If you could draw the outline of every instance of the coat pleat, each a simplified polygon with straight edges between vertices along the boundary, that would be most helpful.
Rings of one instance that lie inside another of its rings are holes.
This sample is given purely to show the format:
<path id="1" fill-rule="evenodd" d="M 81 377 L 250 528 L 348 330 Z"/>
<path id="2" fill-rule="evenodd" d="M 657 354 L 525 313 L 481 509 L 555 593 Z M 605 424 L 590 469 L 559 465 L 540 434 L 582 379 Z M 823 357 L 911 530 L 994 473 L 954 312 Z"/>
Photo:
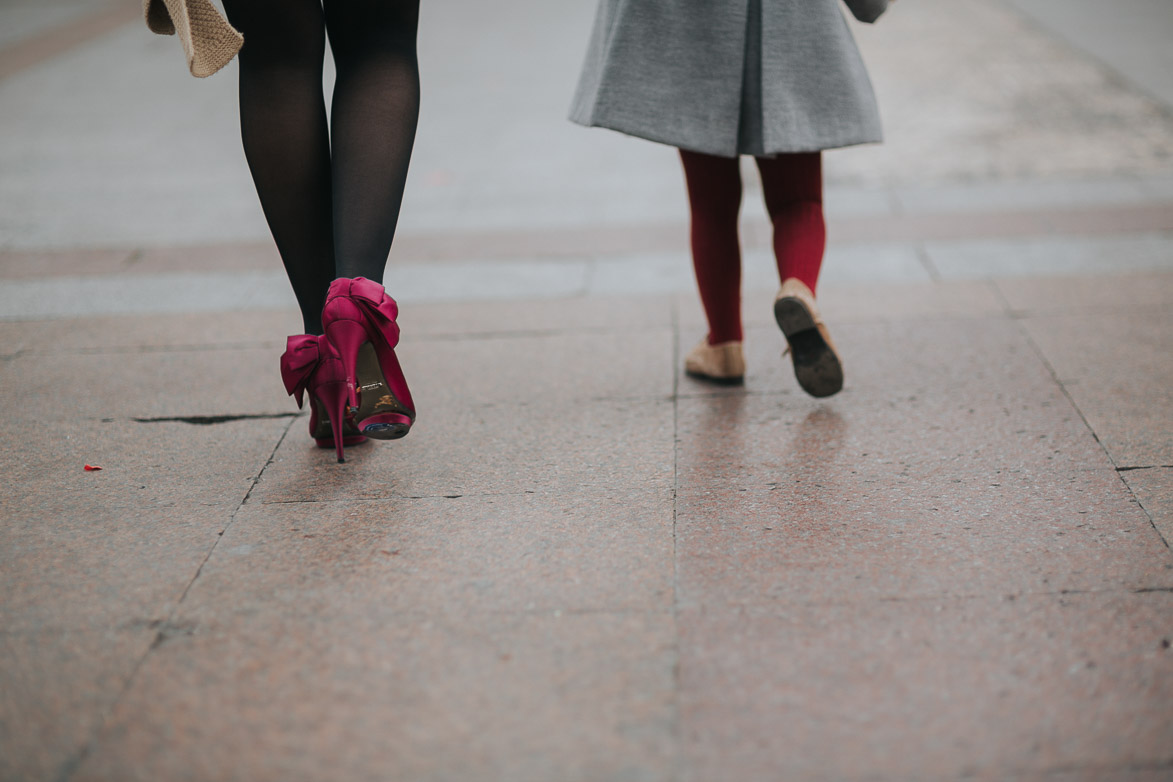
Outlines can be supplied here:
<path id="1" fill-rule="evenodd" d="M 725 156 L 810 151 L 881 141 L 880 121 L 870 80 L 837 0 L 601 0 L 571 112 L 571 120 L 583 125 L 603 127 L 694 151 Z M 851 0 L 852 12 L 869 22 L 881 13 L 887 0 Z"/>

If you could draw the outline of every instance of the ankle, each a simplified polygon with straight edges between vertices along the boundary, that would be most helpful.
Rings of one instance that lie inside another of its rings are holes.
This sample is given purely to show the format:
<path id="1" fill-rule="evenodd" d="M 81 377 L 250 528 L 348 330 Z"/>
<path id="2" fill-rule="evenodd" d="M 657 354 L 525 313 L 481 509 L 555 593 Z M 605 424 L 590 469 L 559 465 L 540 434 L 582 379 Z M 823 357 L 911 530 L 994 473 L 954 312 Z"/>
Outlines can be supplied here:
<path id="1" fill-rule="evenodd" d="M 740 327 L 735 330 L 730 329 L 718 330 L 711 330 L 706 339 L 708 345 L 712 346 L 732 342 L 743 342 L 743 333 Z"/>
<path id="2" fill-rule="evenodd" d="M 313 336 L 321 336 L 324 332 L 322 323 L 320 313 L 316 313 L 312 315 L 303 312 L 303 323 L 304 333 Z"/>
<path id="3" fill-rule="evenodd" d="M 815 294 L 818 277 L 818 269 L 812 271 L 808 270 L 800 270 L 796 272 L 788 270 L 788 272 L 779 274 L 781 283 L 784 285 L 791 280 L 795 280 L 802 283 L 809 290 L 812 298 Z"/>

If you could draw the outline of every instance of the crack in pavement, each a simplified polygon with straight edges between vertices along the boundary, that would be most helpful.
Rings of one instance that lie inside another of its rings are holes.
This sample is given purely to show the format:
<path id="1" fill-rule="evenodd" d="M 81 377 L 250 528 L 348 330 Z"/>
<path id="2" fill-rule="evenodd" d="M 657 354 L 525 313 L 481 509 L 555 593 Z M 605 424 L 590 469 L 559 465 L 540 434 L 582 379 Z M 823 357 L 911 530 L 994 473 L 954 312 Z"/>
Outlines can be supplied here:
<path id="1" fill-rule="evenodd" d="M 292 419 L 277 440 L 270 454 L 252 481 L 250 487 L 225 524 L 166 617 L 157 623 L 152 622 L 147 625 L 156 631 L 155 637 L 134 665 L 121 688 L 76 754 L 66 760 L 54 778 L 59 782 L 69 782 L 88 757 L 112 719 L 115 712 L 130 690 L 147 660 L 158 648 L 173 638 L 192 635 L 197 631 L 194 623 L 176 619 L 189 593 L 225 536 L 234 524 L 239 513 L 260 481 L 265 471 L 274 463 L 275 455 L 288 435 L 293 423 Z"/>
<path id="2" fill-rule="evenodd" d="M 135 417 L 130 420 L 140 423 L 152 423 L 175 422 L 185 423 L 193 425 L 213 425 L 242 420 L 255 420 L 293 418 L 301 417 L 304 413 L 298 412 L 290 412 L 286 413 L 246 414 L 176 416 L 154 417 Z M 109 422 L 115 419 L 103 419 L 103 422 Z"/>

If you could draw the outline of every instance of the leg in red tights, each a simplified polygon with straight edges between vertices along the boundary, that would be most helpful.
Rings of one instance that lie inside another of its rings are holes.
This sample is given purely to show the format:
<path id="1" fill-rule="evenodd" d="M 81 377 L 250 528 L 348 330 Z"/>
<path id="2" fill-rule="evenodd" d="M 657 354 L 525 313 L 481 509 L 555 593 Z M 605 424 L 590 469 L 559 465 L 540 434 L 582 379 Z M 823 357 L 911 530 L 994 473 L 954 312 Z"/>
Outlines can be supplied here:
<path id="1" fill-rule="evenodd" d="M 773 245 L 782 284 L 774 306 L 775 318 L 789 345 L 789 352 L 799 384 L 807 393 L 819 398 L 833 395 L 843 388 L 843 368 L 834 345 L 818 311 L 813 295 L 824 255 L 826 236 L 822 207 L 821 154 L 812 152 L 757 159 L 766 204 L 774 229 Z"/>
<path id="2" fill-rule="evenodd" d="M 740 302 L 741 260 L 738 233 L 738 219 L 742 190 L 738 159 L 721 157 L 681 150 L 691 213 L 690 237 L 693 263 L 701 299 L 709 325 L 708 341 L 710 345 L 742 340 Z"/>
<path id="3" fill-rule="evenodd" d="M 755 159 L 761 175 L 765 203 L 773 225 L 773 245 L 781 282 L 796 277 L 814 292 L 816 286 L 826 246 L 826 232 L 822 206 L 821 152 L 804 153 L 782 154 L 775 157 Z"/>

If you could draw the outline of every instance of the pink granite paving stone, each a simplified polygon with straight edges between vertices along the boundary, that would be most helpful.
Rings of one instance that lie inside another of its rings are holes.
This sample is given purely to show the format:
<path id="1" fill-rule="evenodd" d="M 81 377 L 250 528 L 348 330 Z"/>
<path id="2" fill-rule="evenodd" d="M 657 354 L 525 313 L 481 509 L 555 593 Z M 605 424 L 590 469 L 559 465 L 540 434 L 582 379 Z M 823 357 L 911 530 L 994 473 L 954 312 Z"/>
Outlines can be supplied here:
<path id="1" fill-rule="evenodd" d="M 1167 544 L 1173 547 L 1173 465 L 1157 468 L 1128 471 L 1123 474 L 1123 478 L 1152 522 Z"/>
<path id="2" fill-rule="evenodd" d="M 297 411 L 275 374 L 279 350 L 246 347 L 237 349 L 189 351 L 138 351 L 123 353 L 84 353 L 18 356 L 0 367 L 8 393 L 20 398 L 60 398 L 65 393 L 70 414 L 86 418 L 151 419 L 201 416 L 287 414 Z M 44 406 L 30 413 L 44 420 L 61 414 Z M 84 393 L 73 391 L 84 377 Z"/>
<path id="3" fill-rule="evenodd" d="M 809 398 L 798 389 L 787 360 L 757 347 L 746 359 L 767 365 L 756 377 L 751 366 L 745 391 L 711 392 L 712 386 L 685 378 L 680 391 L 697 396 L 680 400 L 678 473 L 682 486 L 711 477 L 743 486 L 772 484 L 795 471 L 815 472 L 828 465 L 859 471 L 896 466 L 907 476 L 988 474 L 994 470 L 1036 470 L 1047 466 L 1091 469 L 1111 466 L 1101 448 L 1087 436 L 1086 424 L 1014 325 L 1002 320 L 970 319 L 956 321 L 906 322 L 865 327 L 860 323 L 841 329 L 847 387 L 840 395 L 822 401 Z M 900 345 L 895 356 L 887 346 Z"/>
<path id="4" fill-rule="evenodd" d="M 673 481 L 673 404 L 654 400 L 568 400 L 558 402 L 537 402 L 527 405 L 456 403 L 423 408 L 410 436 L 391 442 L 370 442 L 347 449 L 347 464 L 335 465 L 333 453 L 314 447 L 300 419 L 280 445 L 251 498 L 259 502 L 322 501 L 400 497 L 509 494 L 550 491 L 671 489 Z"/>
<path id="5" fill-rule="evenodd" d="M 223 312 L 210 317 L 205 313 L 180 313 L 164 315 L 109 315 L 81 318 L 16 322 L 0 322 L 0 336 L 6 345 L 16 343 L 23 350 L 37 355 L 78 353 L 116 355 L 132 352 L 259 347 L 280 352 L 285 346 L 285 335 L 301 332 L 300 320 L 295 311 Z"/>
<path id="6" fill-rule="evenodd" d="M 523 334 L 539 335 L 566 332 L 596 334 L 620 331 L 634 334 L 650 329 L 669 329 L 672 324 L 673 301 L 667 296 L 609 297 L 605 299 L 583 296 L 572 298 L 468 302 L 400 302 L 400 323 L 404 336 L 442 336 L 455 339 L 477 335 L 509 336 Z M 601 361 L 606 356 L 587 356 L 590 360 Z"/>
<path id="7" fill-rule="evenodd" d="M 457 340 L 418 340 L 402 348 L 404 371 L 412 370 L 418 381 L 413 382 L 412 395 L 433 405 L 459 403 L 467 406 L 469 395 L 481 405 L 510 406 L 570 400 L 665 398 L 671 393 L 674 373 L 671 361 L 673 336 L 669 328 L 639 328 L 633 334 L 622 329 L 582 334 L 552 318 L 546 323 L 562 332 L 553 334 L 520 334 Z"/>
<path id="8" fill-rule="evenodd" d="M 813 600 L 900 600 L 940 595 L 1013 594 L 1066 590 L 1173 588 L 1173 567 L 1167 547 L 1115 474 L 1108 471 L 1055 481 L 1033 476 L 1002 476 L 996 489 L 983 482 L 876 480 L 861 485 L 842 473 L 784 483 L 771 490 L 682 492 L 676 508 L 676 543 L 679 599 L 683 605 L 766 604 Z"/>
<path id="9" fill-rule="evenodd" d="M 542 781 L 554 778 L 663 780 L 672 778 L 674 661 L 671 617 L 666 614 L 623 613 L 443 614 L 423 620 L 360 599 L 335 602 L 330 613 L 269 611 L 198 623 L 190 633 L 165 642 L 151 658 L 74 777 L 79 780 L 187 778 L 232 780 L 399 779 L 501 779 Z"/>
<path id="10" fill-rule="evenodd" d="M 357 598 L 391 614 L 438 615 L 455 609 L 490 614 L 513 612 L 630 612 L 663 608 L 673 592 L 673 503 L 670 491 L 623 491 L 470 496 L 318 503 L 309 515 L 303 503 L 247 504 L 239 511 L 187 598 L 187 616 L 221 618 L 229 611 L 246 613 L 291 607 L 310 614 Z"/>
<path id="11" fill-rule="evenodd" d="M 718 779 L 734 768 L 739 779 L 1008 779 L 1086 768 L 1108 773 L 1166 768 L 1173 736 L 1173 653 L 1169 648 L 1171 597 L 1168 592 L 1140 594 L 1033 595 L 1017 598 L 844 602 L 818 599 L 769 608 L 689 609 L 681 613 L 681 726 L 684 757 L 681 779 Z"/>
<path id="12" fill-rule="evenodd" d="M 69 422 L 9 427 L 2 441 L 5 447 L 0 466 L 13 487 L 0 500 L 0 511 L 7 522 L 0 530 L 0 587 L 5 628 L 13 632 L 54 628 L 95 630 L 156 622 L 167 618 L 218 541 L 288 423 L 283 420 L 236 421 L 220 425 Z M 23 452 L 20 444 L 35 440 L 40 446 L 31 456 Z M 100 472 L 83 471 L 89 461 L 104 466 Z"/>
<path id="13" fill-rule="evenodd" d="M 757 166 L 742 157 L 742 306 L 748 371 L 743 386 L 715 386 L 684 375 L 682 358 L 708 331 L 691 266 L 689 204 L 677 150 L 565 122 L 597 4 L 517 0 L 422 3 L 418 45 L 424 96 L 403 205 L 383 282 L 399 304 L 400 358 L 419 413 L 408 437 L 347 447 L 345 464 L 315 444 L 277 369 L 286 338 L 304 326 L 240 147 L 237 64 L 206 80 L 189 78 L 177 40 L 149 34 L 135 1 L 0 2 L 0 683 L 0 782 L 291 782 L 329 780 L 384 782 L 1168 782 L 1173 779 L 1173 323 L 1168 302 L 1173 291 L 1173 16 L 1145 0 L 959 0 L 946 4 L 895 3 L 877 26 L 849 21 L 879 96 L 886 142 L 826 153 L 824 199 L 829 242 L 817 300 L 847 369 L 842 393 L 814 400 L 799 388 L 772 310 L 778 275 Z"/>
<path id="14" fill-rule="evenodd" d="M 30 630 L 7 629 L 0 633 L 0 649 L 4 662 L 4 673 L 0 680 L 0 779 L 56 779 L 69 772 L 69 759 L 76 757 L 120 698 L 139 663 L 158 634 L 160 625 L 141 624 L 93 629 L 58 628 Z"/>
<path id="15" fill-rule="evenodd" d="M 0 279 L 8 280 L 41 278 L 51 276 L 97 275 L 116 273 L 123 269 L 127 261 L 133 254 L 132 250 L 101 249 L 93 250 L 0 252 Z"/>
<path id="16" fill-rule="evenodd" d="M 279 268 L 280 256 L 270 242 L 256 242 L 192 247 L 151 247 L 139 249 L 125 263 L 123 270 L 131 274 L 151 274 L 173 272 L 187 272 L 196 268 L 206 271 L 272 270 Z"/>
<path id="17" fill-rule="evenodd" d="M 1166 307 L 1169 299 L 1173 294 L 1173 275 L 1166 273 L 1123 273 L 1109 276 L 1045 278 L 1030 278 L 994 284 L 998 292 L 1013 310 L 1033 315 L 1062 312 L 1087 314 L 1095 317 L 1104 312 L 1135 312 L 1139 310 L 1153 311 L 1157 314 Z"/>
<path id="18" fill-rule="evenodd" d="M 1006 307 L 996 288 L 986 281 L 904 282 L 897 284 L 862 283 L 850 281 L 820 283 L 818 297 L 821 310 L 832 330 L 840 324 L 863 322 L 871 323 L 896 320 L 901 321 L 1002 315 Z M 777 330 L 772 311 L 772 303 L 777 291 L 776 284 L 762 289 L 746 290 L 743 294 L 743 320 L 746 326 Z M 698 340 L 705 326 L 703 311 L 695 293 L 690 291 L 677 296 L 679 323 L 686 334 L 696 330 Z"/>
<path id="19" fill-rule="evenodd" d="M 1029 317 L 1024 324 L 1094 432 L 1119 467 L 1173 465 L 1173 337 L 1173 313 L 1166 307 L 1154 310 L 1138 309 L 1093 315 L 1060 315 Z"/>

